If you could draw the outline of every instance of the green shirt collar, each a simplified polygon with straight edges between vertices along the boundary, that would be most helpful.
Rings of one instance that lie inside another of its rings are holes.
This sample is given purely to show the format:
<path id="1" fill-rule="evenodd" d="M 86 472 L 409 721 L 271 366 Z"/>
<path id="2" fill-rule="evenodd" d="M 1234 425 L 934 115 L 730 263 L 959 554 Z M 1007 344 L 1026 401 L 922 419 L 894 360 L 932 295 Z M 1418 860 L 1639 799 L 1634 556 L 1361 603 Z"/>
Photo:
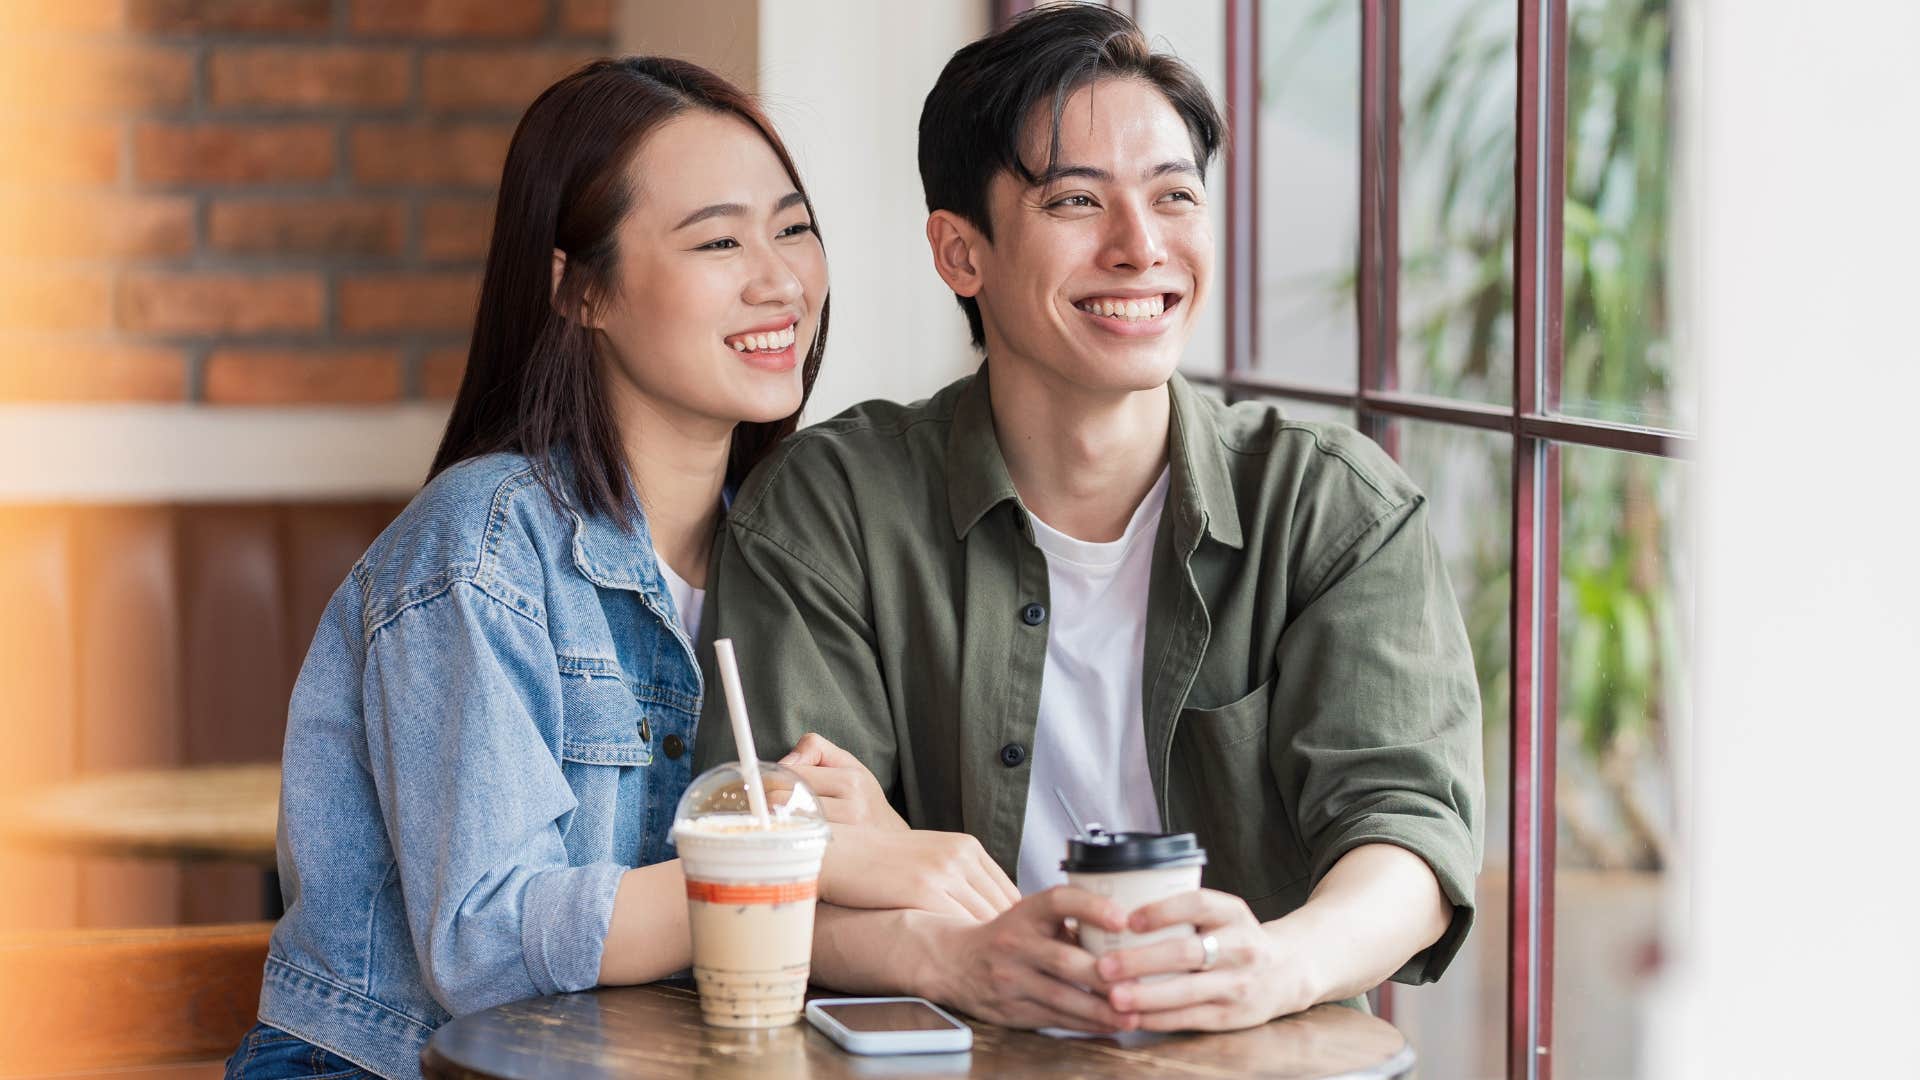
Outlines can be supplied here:
<path id="1" fill-rule="evenodd" d="M 1170 443 L 1172 475 L 1168 501 L 1190 533 L 1202 527 L 1218 543 L 1237 549 L 1243 546 L 1240 516 L 1226 458 L 1227 449 L 1219 436 L 1213 409 L 1176 373 L 1169 382 L 1172 417 Z M 947 457 L 948 502 L 955 538 L 962 540 L 988 510 L 1018 496 L 998 444 L 991 410 L 987 364 L 983 364 L 978 374 L 960 389 L 952 420 Z"/>

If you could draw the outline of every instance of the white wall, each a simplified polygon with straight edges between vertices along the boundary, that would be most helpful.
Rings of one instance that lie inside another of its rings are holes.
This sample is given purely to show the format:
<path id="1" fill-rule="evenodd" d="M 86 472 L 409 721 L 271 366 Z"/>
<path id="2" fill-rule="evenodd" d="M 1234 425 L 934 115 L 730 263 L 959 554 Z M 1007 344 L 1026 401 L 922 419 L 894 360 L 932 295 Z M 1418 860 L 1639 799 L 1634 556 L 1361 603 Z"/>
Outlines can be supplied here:
<path id="1" fill-rule="evenodd" d="M 1653 1075 L 1679 1078 L 1915 1075 L 1911 1033 L 1920 1002 L 1912 967 L 1920 952 L 1914 764 L 1920 757 L 1920 698 L 1913 675 L 1920 648 L 1920 504 L 1914 497 L 1913 405 L 1920 400 L 1920 366 L 1914 362 L 1913 258 L 1920 236 L 1910 205 L 1920 155 L 1910 132 L 1920 76 L 1911 61 L 1920 8 L 1856 0 L 1813 5 L 1707 0 L 1682 7 L 1680 72 L 1693 72 L 1676 129 L 1690 179 L 1674 219 L 1683 225 L 1679 343 L 1702 357 L 1703 451 L 1700 473 L 1699 719 L 1686 745 L 1685 865 L 1691 865 L 1691 895 L 1676 898 L 1673 940 L 1681 944 L 1667 998 L 1658 1005 Z"/>
<path id="2" fill-rule="evenodd" d="M 950 53 L 987 30 L 987 4 L 979 0 L 761 0 L 759 89 L 768 112 L 787 142 L 814 202 L 829 257 L 833 308 L 828 348 L 806 420 L 821 420 L 858 401 L 878 397 L 905 401 L 923 397 L 978 365 L 961 311 L 934 271 L 924 236 L 926 212 L 915 159 L 920 105 Z"/>

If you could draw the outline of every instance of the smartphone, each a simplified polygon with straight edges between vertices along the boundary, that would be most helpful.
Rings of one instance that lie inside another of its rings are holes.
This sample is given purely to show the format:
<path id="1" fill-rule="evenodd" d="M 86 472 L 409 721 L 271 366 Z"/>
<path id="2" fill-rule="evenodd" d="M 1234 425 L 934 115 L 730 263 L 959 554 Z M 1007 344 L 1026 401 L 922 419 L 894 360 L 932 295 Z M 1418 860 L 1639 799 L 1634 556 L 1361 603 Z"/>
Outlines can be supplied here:
<path id="1" fill-rule="evenodd" d="M 815 999 L 807 1003 L 805 1012 L 808 1022 L 850 1053 L 872 1055 L 938 1053 L 970 1050 L 973 1036 L 969 1027 L 929 1001 L 914 997 L 876 997 L 866 998 Z"/>

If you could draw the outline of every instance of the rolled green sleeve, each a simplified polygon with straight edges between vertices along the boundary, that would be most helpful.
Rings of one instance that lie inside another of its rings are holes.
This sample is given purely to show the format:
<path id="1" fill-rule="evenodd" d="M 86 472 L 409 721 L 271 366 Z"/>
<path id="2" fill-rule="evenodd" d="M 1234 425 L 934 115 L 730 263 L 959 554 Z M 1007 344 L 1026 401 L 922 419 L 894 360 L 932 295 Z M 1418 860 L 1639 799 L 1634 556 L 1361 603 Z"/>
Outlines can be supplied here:
<path id="1" fill-rule="evenodd" d="M 1474 882 L 1482 859 L 1484 802 L 1479 695 L 1467 637 L 1438 548 L 1430 532 L 1425 500 L 1417 495 L 1362 521 L 1357 536 L 1303 569 L 1300 595 L 1309 598 L 1281 635 L 1270 744 L 1272 770 L 1310 857 L 1315 886 L 1347 851 L 1368 843 L 1391 843 L 1417 854 L 1430 866 L 1454 912 L 1448 931 L 1394 975 L 1396 981 L 1418 983 L 1437 979 L 1457 953 L 1474 920 Z"/>
<path id="2" fill-rule="evenodd" d="M 765 760 L 779 759 L 807 732 L 817 732 L 858 757 L 890 791 L 895 787 L 896 751 L 887 699 L 859 585 L 796 542 L 737 517 L 727 527 L 717 548 L 702 638 L 734 640 L 758 751 Z M 735 755 L 723 693 L 708 693 L 704 700 L 701 724 L 703 737 L 696 740 L 696 766 L 702 771 Z M 708 687 L 719 687 L 710 647 L 699 649 Z"/>

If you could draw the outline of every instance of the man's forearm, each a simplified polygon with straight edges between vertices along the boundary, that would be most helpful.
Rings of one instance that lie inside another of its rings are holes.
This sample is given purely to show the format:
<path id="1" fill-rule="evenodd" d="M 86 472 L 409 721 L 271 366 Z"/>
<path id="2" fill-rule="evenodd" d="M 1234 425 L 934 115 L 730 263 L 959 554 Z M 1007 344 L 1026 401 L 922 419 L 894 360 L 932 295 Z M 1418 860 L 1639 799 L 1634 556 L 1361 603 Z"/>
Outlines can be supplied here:
<path id="1" fill-rule="evenodd" d="M 935 939 L 944 920 L 920 911 L 897 909 L 852 909 L 822 903 L 816 908 L 811 971 L 812 981 L 842 992 L 860 994 L 904 994 L 927 996 L 925 976 L 933 967 Z"/>
<path id="2" fill-rule="evenodd" d="M 1359 846 L 1342 857 L 1315 888 L 1306 905 L 1264 926 L 1281 944 L 1284 951 L 1311 965 L 1319 1002 L 1343 1000 L 1358 995 L 1389 979 L 1411 957 L 1436 942 L 1449 927 L 1454 912 L 1430 867 L 1421 857 L 1393 844 L 1378 843 Z"/>

